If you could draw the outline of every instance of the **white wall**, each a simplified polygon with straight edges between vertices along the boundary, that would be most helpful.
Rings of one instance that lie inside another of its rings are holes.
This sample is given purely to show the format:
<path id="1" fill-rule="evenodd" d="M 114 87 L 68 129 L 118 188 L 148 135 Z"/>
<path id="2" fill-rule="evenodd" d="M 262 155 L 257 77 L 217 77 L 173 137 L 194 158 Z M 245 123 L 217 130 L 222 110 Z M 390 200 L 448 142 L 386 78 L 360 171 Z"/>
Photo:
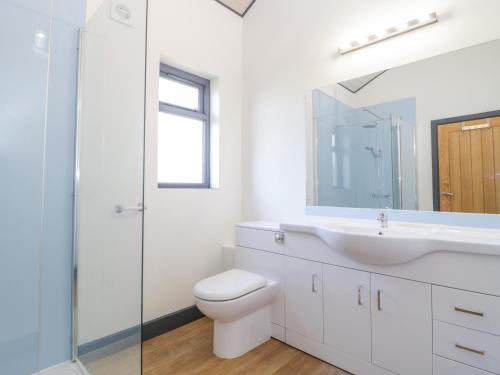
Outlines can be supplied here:
<path id="1" fill-rule="evenodd" d="M 192 288 L 197 281 L 222 269 L 221 245 L 233 243 L 234 224 L 241 219 L 241 139 L 242 103 L 242 20 L 213 0 L 149 0 L 148 39 L 145 195 L 145 203 L 148 208 L 145 214 L 144 253 L 144 320 L 148 321 L 189 306 L 193 305 Z M 220 135 L 220 188 L 207 190 L 193 189 L 158 189 L 156 178 L 156 145 L 158 98 L 158 73 L 160 61 L 211 79 L 213 104 L 212 125 L 218 128 Z"/>
<path id="2" fill-rule="evenodd" d="M 500 9 L 500 2 L 493 0 L 443 0 L 438 2 L 430 0 L 376 0 L 372 1 L 354 0 L 279 0 L 267 1 L 261 0 L 256 2 L 244 19 L 244 71 L 243 188 L 243 214 L 246 219 L 282 220 L 303 216 L 306 196 L 306 153 L 305 149 L 306 119 L 305 93 L 314 88 L 418 60 L 500 37 L 496 19 Z M 441 21 L 437 24 L 341 57 L 335 55 L 338 45 L 430 12 L 436 10 Z"/>
<path id="3" fill-rule="evenodd" d="M 104 1 L 105 0 L 86 0 L 86 19 L 88 20 L 98 9 Z"/>
<path id="4" fill-rule="evenodd" d="M 198 280 L 221 269 L 221 245 L 233 243 L 233 225 L 243 216 L 247 218 L 281 219 L 303 216 L 305 202 L 305 127 L 306 121 L 305 94 L 308 90 L 382 69 L 395 66 L 500 37 L 496 19 L 500 6 L 496 0 L 444 0 L 440 1 L 382 0 L 367 1 L 357 0 L 289 0 L 257 1 L 243 21 L 213 0 L 149 0 L 146 144 L 145 199 L 146 206 L 144 244 L 144 320 L 150 320 L 192 305 L 191 288 Z M 213 80 L 215 111 L 214 122 L 220 129 L 220 188 L 208 190 L 185 190 L 157 189 L 156 181 L 157 78 L 160 60 Z M 441 23 L 340 58 L 335 53 L 338 44 L 433 10 L 441 16 Z M 100 5 L 100 0 L 88 0 L 88 16 Z M 244 100 L 244 108 L 242 113 L 242 91 Z"/>

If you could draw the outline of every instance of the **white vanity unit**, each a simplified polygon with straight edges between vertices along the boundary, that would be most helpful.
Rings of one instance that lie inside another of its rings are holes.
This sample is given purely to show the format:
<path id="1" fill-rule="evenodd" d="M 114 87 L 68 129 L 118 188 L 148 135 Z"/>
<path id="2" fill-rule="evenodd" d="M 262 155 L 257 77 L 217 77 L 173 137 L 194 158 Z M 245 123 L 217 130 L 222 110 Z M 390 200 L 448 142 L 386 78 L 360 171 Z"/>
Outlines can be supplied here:
<path id="1" fill-rule="evenodd" d="M 395 223 L 390 223 L 388 228 L 379 228 L 377 221 L 310 218 L 299 223 L 280 223 L 253 222 L 239 224 L 236 229 L 236 267 L 260 274 L 279 283 L 279 295 L 272 307 L 272 331 L 274 337 L 292 346 L 357 375 L 399 374 L 404 375 L 477 375 L 500 374 L 500 231 Z"/>

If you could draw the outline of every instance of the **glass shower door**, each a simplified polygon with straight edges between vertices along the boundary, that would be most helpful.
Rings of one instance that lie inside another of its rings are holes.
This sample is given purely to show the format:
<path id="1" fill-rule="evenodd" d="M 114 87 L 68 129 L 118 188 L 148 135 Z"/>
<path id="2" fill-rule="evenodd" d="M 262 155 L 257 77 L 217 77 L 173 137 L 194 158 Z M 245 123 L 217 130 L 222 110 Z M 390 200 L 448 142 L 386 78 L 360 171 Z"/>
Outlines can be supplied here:
<path id="1" fill-rule="evenodd" d="M 116 375 L 141 374 L 142 274 L 143 186 L 145 67 L 147 2 L 142 0 L 106 1 L 85 25 L 81 38 L 79 97 L 80 106 L 78 130 L 76 223 L 77 279 L 76 287 L 77 305 L 75 354 L 90 374 Z"/>

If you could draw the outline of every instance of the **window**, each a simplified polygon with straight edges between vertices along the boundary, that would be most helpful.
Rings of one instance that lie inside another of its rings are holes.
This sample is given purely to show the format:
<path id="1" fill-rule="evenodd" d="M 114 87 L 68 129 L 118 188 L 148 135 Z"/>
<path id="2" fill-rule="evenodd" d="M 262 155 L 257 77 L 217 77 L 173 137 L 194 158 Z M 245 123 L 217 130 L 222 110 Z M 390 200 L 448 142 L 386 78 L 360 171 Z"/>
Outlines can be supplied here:
<path id="1" fill-rule="evenodd" d="M 157 173 L 158 187 L 163 188 L 210 188 L 210 182 L 210 102 L 210 81 L 161 63 L 160 67 L 159 90 L 158 139 L 158 169 Z"/>

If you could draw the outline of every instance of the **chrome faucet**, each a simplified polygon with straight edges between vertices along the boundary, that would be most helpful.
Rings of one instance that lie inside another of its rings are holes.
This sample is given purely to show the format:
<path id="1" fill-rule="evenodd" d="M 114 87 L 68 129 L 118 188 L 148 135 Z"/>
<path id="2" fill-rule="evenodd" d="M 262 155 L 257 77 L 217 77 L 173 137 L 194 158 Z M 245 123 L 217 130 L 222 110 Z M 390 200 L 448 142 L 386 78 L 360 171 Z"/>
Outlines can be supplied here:
<path id="1" fill-rule="evenodd" d="M 382 228 L 387 228 L 388 226 L 388 216 L 386 212 L 382 211 L 380 211 L 377 215 L 376 220 L 380 222 L 381 229 Z"/>

